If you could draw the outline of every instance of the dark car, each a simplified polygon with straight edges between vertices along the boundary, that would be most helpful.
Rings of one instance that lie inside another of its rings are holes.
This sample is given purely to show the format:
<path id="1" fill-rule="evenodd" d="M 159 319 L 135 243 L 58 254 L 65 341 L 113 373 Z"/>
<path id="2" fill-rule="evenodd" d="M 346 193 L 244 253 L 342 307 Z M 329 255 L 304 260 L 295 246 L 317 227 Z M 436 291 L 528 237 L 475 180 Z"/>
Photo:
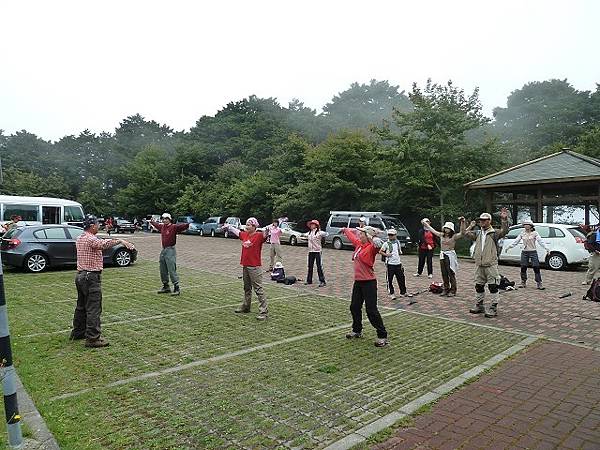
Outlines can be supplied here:
<path id="1" fill-rule="evenodd" d="M 177 217 L 176 224 L 189 223 L 189 227 L 183 234 L 190 234 L 201 235 L 202 225 L 194 216 L 189 215 L 187 216 L 181 216 Z"/>
<path id="2" fill-rule="evenodd" d="M 85 231 L 78 227 L 62 225 L 37 225 L 16 228 L 11 230 L 4 235 L 1 241 L 0 247 L 3 263 L 9 266 L 22 268 L 30 272 L 40 273 L 50 267 L 76 265 L 76 239 Z M 133 263 L 137 258 L 137 250 L 130 250 L 120 244 L 103 251 L 104 264 L 125 267 Z"/>
<path id="3" fill-rule="evenodd" d="M 131 222 L 127 220 L 123 219 L 115 219 L 112 232 L 117 233 L 123 233 L 128 232 L 133 234 L 134 233 L 136 228 L 134 224 Z"/>

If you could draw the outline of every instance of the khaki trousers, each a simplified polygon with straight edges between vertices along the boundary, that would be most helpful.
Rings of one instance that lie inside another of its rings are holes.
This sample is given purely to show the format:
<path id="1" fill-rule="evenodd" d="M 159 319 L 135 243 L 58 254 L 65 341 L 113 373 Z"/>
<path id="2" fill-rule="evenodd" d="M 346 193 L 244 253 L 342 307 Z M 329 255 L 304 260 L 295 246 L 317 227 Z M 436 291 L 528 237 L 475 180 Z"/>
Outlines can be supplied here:
<path id="1" fill-rule="evenodd" d="M 275 261 L 275 258 L 277 258 L 277 261 L 283 263 L 283 261 L 281 249 L 281 244 L 270 243 L 270 268 L 272 269 L 274 265 Z"/>
<path id="2" fill-rule="evenodd" d="M 589 285 L 594 279 L 600 278 L 600 254 L 596 253 L 592 253 L 588 261 L 588 270 L 586 274 L 586 281 Z"/>
<path id="3" fill-rule="evenodd" d="M 256 293 L 259 303 L 259 314 L 268 314 L 267 300 L 262 284 L 262 267 L 253 267 L 243 266 L 243 273 L 244 295 L 244 300 L 240 308 L 245 311 L 250 311 L 252 295 L 252 289 Z"/>

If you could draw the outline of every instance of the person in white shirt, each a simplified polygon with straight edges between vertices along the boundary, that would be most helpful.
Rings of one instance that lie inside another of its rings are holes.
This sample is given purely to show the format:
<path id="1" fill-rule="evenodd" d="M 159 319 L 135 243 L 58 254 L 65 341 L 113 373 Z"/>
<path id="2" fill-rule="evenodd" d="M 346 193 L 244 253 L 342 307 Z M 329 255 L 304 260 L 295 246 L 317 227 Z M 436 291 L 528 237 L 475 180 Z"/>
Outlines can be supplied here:
<path id="1" fill-rule="evenodd" d="M 525 288 L 527 280 L 527 269 L 530 261 L 533 268 L 535 280 L 537 284 L 537 288 L 541 290 L 545 289 L 542 284 L 539 259 L 536 246 L 537 243 L 546 250 L 546 254 L 548 255 L 550 251 L 548 247 L 544 243 L 538 233 L 535 229 L 532 221 L 526 220 L 522 222 L 524 229 L 514 242 L 507 247 L 506 251 L 513 248 L 521 242 L 523 243 L 520 262 L 521 268 L 521 288 Z"/>
<path id="2" fill-rule="evenodd" d="M 314 219 L 306 223 L 310 230 L 307 235 L 308 243 L 308 270 L 305 284 L 308 285 L 312 284 L 314 265 L 316 261 L 318 275 L 320 283 L 318 287 L 322 287 L 326 286 L 326 282 L 322 265 L 322 260 L 321 256 L 322 248 L 322 238 L 327 236 L 328 233 L 320 230 L 320 224 L 318 220 Z"/>
<path id="3" fill-rule="evenodd" d="M 384 243 L 379 253 L 385 256 L 385 261 L 387 269 L 387 277 L 388 291 L 391 299 L 395 301 L 396 297 L 393 282 L 395 277 L 400 291 L 400 296 L 406 297 L 407 295 L 406 281 L 400 255 L 402 254 L 401 245 L 397 238 L 397 231 L 392 228 L 388 230 L 387 229 L 388 241 Z"/>

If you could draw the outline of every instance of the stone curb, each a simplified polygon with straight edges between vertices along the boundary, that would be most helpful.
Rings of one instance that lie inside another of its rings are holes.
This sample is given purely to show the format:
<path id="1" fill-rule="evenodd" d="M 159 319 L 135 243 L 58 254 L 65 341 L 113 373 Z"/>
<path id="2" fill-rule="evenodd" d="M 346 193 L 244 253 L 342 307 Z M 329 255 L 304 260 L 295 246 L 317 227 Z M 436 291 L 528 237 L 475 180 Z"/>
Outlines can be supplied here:
<path id="1" fill-rule="evenodd" d="M 422 407 L 433 402 L 498 364 L 507 358 L 521 351 L 539 339 L 536 337 L 532 336 L 526 338 L 519 343 L 498 354 L 479 365 L 468 370 L 431 391 L 404 405 L 396 411 L 386 415 L 349 435 L 325 447 L 325 450 L 347 450 L 358 444 L 365 442 L 367 438 L 380 431 L 391 426 L 399 420 L 414 413 Z"/>

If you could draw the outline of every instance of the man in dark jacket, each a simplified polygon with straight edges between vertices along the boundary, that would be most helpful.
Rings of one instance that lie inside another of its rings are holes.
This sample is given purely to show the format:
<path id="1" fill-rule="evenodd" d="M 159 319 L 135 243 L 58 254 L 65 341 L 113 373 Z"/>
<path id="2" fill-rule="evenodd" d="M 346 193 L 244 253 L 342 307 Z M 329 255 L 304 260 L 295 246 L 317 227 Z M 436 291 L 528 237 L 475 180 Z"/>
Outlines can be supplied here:
<path id="1" fill-rule="evenodd" d="M 172 295 L 180 295 L 179 279 L 176 269 L 176 252 L 175 247 L 177 234 L 183 232 L 189 227 L 189 223 L 173 224 L 171 215 L 168 213 L 163 213 L 161 217 L 162 223 L 160 224 L 151 220 L 150 222 L 161 234 L 161 238 L 162 248 L 159 259 L 160 267 L 160 275 L 163 286 L 157 293 L 171 293 L 169 285 L 169 276 L 174 287 Z"/>
<path id="2" fill-rule="evenodd" d="M 429 219 L 425 218 L 421 222 L 421 226 L 418 232 L 418 254 L 419 258 L 418 263 L 418 269 L 414 276 L 421 276 L 426 262 L 427 262 L 427 268 L 428 278 L 433 278 L 433 265 L 432 261 L 434 249 L 436 245 L 435 237 L 431 231 L 424 229 L 424 224 L 431 226 Z"/>

